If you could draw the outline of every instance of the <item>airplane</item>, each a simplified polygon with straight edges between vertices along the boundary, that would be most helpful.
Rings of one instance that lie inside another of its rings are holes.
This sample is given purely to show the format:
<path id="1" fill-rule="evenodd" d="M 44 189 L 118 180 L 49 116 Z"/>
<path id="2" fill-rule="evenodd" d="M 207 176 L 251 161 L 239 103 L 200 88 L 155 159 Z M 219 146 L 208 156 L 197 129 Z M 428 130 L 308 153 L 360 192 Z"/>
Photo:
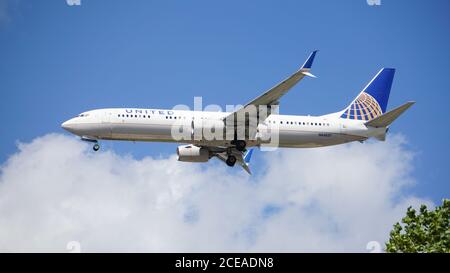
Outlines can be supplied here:
<path id="1" fill-rule="evenodd" d="M 382 68 L 347 107 L 340 111 L 319 116 L 281 115 L 277 113 L 279 101 L 289 90 L 306 76 L 316 78 L 310 71 L 317 51 L 311 53 L 300 69 L 287 78 L 244 106 L 232 112 L 222 112 L 132 108 L 111 108 L 86 111 L 62 123 L 62 128 L 80 137 L 84 141 L 93 142 L 93 151 L 99 151 L 98 140 L 146 141 L 183 143 L 177 149 L 178 160 L 186 162 L 206 162 L 215 156 L 232 168 L 237 163 L 251 175 L 249 164 L 254 147 L 272 146 L 286 148 L 308 148 L 335 145 L 356 141 L 363 142 L 371 137 L 384 142 L 391 123 L 416 102 L 410 101 L 389 111 L 386 111 L 391 88 L 395 72 L 395 68 Z M 221 137 L 209 138 L 202 135 L 198 137 L 197 132 L 212 132 L 217 129 Z M 177 125 L 186 129 L 184 138 L 174 137 L 174 129 Z M 228 129 L 226 133 L 219 131 L 225 127 Z M 246 111 L 253 106 L 254 111 Z"/>

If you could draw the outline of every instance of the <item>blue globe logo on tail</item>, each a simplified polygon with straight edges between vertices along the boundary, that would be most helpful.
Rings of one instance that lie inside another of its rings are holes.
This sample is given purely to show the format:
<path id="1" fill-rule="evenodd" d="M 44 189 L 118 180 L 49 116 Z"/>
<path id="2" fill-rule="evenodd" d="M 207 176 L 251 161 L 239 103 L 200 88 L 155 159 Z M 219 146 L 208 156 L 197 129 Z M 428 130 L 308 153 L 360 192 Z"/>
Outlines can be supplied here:
<path id="1" fill-rule="evenodd" d="M 370 95 L 364 92 L 357 97 L 357 98 L 344 112 L 341 116 L 341 118 L 353 119 L 358 120 L 370 120 L 382 115 L 382 110 L 380 106 L 376 100 Z"/>
<path id="2" fill-rule="evenodd" d="M 358 96 L 342 113 L 341 118 L 357 120 L 371 120 L 382 115 L 386 110 L 391 88 L 395 71 L 393 68 L 383 68 L 378 73 L 369 83 Z"/>

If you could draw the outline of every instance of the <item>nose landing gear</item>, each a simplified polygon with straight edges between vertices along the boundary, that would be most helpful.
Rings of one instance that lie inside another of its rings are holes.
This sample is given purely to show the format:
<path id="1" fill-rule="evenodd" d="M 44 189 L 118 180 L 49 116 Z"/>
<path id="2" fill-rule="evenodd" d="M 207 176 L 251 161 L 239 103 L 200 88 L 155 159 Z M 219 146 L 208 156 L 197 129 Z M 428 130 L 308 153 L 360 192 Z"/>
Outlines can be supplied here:
<path id="1" fill-rule="evenodd" d="M 93 148 L 94 151 L 98 151 L 100 149 L 100 145 L 98 144 L 98 140 L 94 138 L 86 137 L 82 136 L 84 137 L 81 137 L 81 140 L 84 141 L 92 143 L 94 143 Z"/>

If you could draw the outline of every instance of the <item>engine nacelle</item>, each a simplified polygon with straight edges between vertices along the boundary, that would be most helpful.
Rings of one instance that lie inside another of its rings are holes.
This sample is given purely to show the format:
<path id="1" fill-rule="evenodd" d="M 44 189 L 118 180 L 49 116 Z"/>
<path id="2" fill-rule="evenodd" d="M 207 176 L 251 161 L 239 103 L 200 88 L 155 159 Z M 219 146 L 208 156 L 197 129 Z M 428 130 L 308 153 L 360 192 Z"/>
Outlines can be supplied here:
<path id="1" fill-rule="evenodd" d="M 178 146 L 177 149 L 178 161 L 189 162 L 207 162 L 209 159 L 209 151 L 205 148 L 200 147 L 193 145 L 184 145 L 182 146 Z"/>

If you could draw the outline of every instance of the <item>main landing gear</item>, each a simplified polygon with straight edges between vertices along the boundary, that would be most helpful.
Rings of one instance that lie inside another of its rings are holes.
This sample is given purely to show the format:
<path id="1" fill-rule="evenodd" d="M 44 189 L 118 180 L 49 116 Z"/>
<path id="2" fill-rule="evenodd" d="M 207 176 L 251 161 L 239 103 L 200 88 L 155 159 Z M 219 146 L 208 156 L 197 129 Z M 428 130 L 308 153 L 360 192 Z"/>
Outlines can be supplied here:
<path id="1" fill-rule="evenodd" d="M 246 146 L 246 142 L 243 140 L 236 140 L 231 142 L 233 144 L 234 144 L 237 150 L 242 152 L 243 151 L 245 150 Z"/>
<path id="2" fill-rule="evenodd" d="M 231 167 L 233 167 L 235 164 L 237 160 L 235 156 L 233 155 L 229 155 L 226 161 L 226 164 Z"/>
<path id="3" fill-rule="evenodd" d="M 233 167 L 235 164 L 237 160 L 236 156 L 231 152 L 232 148 L 230 147 L 227 152 L 227 158 L 225 162 L 228 166 Z M 246 149 L 246 142 L 243 140 L 235 140 L 230 143 L 236 147 L 234 148 L 240 152 L 244 152 Z"/>

